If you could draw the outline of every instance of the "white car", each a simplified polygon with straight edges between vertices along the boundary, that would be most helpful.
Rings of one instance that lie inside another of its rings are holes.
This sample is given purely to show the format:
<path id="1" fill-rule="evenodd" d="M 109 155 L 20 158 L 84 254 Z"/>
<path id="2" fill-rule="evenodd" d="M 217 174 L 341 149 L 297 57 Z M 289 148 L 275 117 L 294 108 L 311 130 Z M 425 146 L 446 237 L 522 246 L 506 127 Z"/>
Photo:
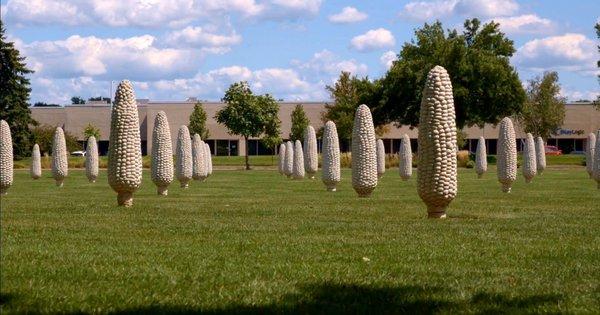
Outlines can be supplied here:
<path id="1" fill-rule="evenodd" d="M 74 156 L 85 156 L 86 154 L 86 152 L 84 151 L 75 151 L 71 152 L 71 155 Z"/>

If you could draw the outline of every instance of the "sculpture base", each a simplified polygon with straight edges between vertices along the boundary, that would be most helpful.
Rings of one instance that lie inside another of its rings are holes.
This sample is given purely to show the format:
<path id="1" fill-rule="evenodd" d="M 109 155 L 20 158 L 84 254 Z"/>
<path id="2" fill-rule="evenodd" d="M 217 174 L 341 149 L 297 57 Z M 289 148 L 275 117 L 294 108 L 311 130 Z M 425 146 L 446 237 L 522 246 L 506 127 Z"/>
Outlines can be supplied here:
<path id="1" fill-rule="evenodd" d="M 8 187 L 4 188 L 0 188 L 0 195 L 6 195 L 8 191 Z"/>
<path id="2" fill-rule="evenodd" d="M 511 191 L 511 184 L 502 184 L 502 191 L 506 193 L 510 193 Z"/>
<path id="3" fill-rule="evenodd" d="M 336 191 L 336 187 L 327 187 L 327 191 L 334 192 Z"/>
<path id="4" fill-rule="evenodd" d="M 130 207 L 133 205 L 133 193 L 131 192 L 119 192 L 117 198 L 118 204 L 119 206 Z"/>
<path id="5" fill-rule="evenodd" d="M 168 194 L 168 186 L 157 186 L 157 194 L 163 196 L 167 196 Z"/>
<path id="6" fill-rule="evenodd" d="M 531 182 L 533 178 L 525 178 L 525 183 L 531 183 Z"/>
<path id="7" fill-rule="evenodd" d="M 357 193 L 359 197 L 364 198 L 368 197 L 371 195 L 374 188 L 354 188 Z"/>
<path id="8" fill-rule="evenodd" d="M 189 187 L 189 186 L 187 182 L 181 182 L 180 185 L 181 188 L 186 189 Z"/>
<path id="9" fill-rule="evenodd" d="M 96 179 L 89 179 L 90 184 L 91 183 L 95 183 L 96 181 Z"/>
<path id="10" fill-rule="evenodd" d="M 479 179 L 483 178 L 483 173 L 481 174 L 477 174 L 477 178 Z"/>
<path id="11" fill-rule="evenodd" d="M 55 186 L 62 187 L 63 187 L 64 181 L 65 180 L 56 180 L 55 184 L 57 185 Z"/>
<path id="12" fill-rule="evenodd" d="M 427 213 L 428 211 L 428 218 L 438 218 L 442 219 L 446 218 L 446 213 L 447 205 L 443 206 L 428 206 Z"/>

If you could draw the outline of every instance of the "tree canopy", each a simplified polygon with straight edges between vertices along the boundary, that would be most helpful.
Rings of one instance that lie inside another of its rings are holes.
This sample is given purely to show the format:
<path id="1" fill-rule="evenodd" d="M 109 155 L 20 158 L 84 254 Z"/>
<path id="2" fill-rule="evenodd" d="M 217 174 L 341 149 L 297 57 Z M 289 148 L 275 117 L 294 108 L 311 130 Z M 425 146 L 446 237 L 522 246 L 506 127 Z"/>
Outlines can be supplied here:
<path id="1" fill-rule="evenodd" d="M 215 118 L 217 122 L 226 126 L 229 130 L 231 134 L 244 136 L 246 148 L 245 156 L 246 170 L 250 169 L 248 154 L 248 138 L 253 137 L 259 137 L 264 135 L 271 136 L 279 133 L 278 127 L 280 123 L 278 116 L 279 106 L 272 96 L 268 94 L 258 96 L 253 94 L 247 82 L 243 81 L 234 83 L 226 91 L 222 101 L 227 104 L 220 110 L 216 114 Z"/>
<path id="2" fill-rule="evenodd" d="M 189 118 L 189 124 L 188 128 L 191 135 L 198 134 L 204 140 L 208 139 L 210 135 L 208 128 L 206 126 L 207 115 L 203 107 L 202 103 L 198 102 L 194 106 L 194 108 Z"/>
<path id="3" fill-rule="evenodd" d="M 307 128 L 310 122 L 306 114 L 302 105 L 301 104 L 297 104 L 291 114 L 291 131 L 288 138 L 292 141 L 298 140 L 302 141 L 303 139 L 305 129 Z"/>
<path id="4" fill-rule="evenodd" d="M 523 107 L 522 113 L 518 115 L 525 132 L 531 133 L 535 136 L 540 136 L 544 139 L 548 139 L 563 123 L 565 115 L 565 98 L 560 96 L 560 86 L 558 83 L 558 74 L 555 72 L 545 72 L 542 77 L 537 77 L 528 81 L 527 94 L 527 99 Z"/>
<path id="5" fill-rule="evenodd" d="M 94 136 L 97 142 L 98 140 L 99 142 L 101 136 L 99 128 L 94 125 L 90 123 L 88 123 L 83 132 L 84 138 L 85 139 L 87 140 L 90 136 Z"/>
<path id="6" fill-rule="evenodd" d="M 34 71 L 27 68 L 25 61 L 25 57 L 21 56 L 19 51 L 14 47 L 14 43 L 6 40 L 4 24 L 0 19 L 0 119 L 5 120 L 8 124 L 10 128 L 13 142 L 13 150 L 15 158 L 29 155 L 32 147 L 32 135 L 30 129 L 30 125 L 37 125 L 37 123 L 31 116 L 31 112 L 29 108 L 30 85 L 30 81 L 26 76 Z"/>
<path id="7" fill-rule="evenodd" d="M 82 98 L 78 96 L 73 96 L 71 99 L 71 104 L 75 105 L 78 104 L 85 104 L 85 100 Z"/>
<path id="8" fill-rule="evenodd" d="M 374 83 L 380 98 L 378 102 L 374 102 L 374 118 L 377 124 L 388 122 L 394 122 L 399 125 L 417 126 L 423 87 L 425 83 L 427 74 L 435 65 L 443 66 L 448 72 L 452 81 L 457 123 L 458 127 L 496 123 L 504 117 L 519 113 L 525 100 L 525 93 L 515 69 L 510 64 L 509 58 L 515 53 L 513 41 L 508 39 L 499 29 L 499 24 L 492 21 L 482 26 L 478 18 L 464 22 L 464 31 L 461 35 L 455 30 L 444 31 L 441 23 L 427 24 L 415 31 L 416 39 L 404 45 L 393 65 L 383 78 Z"/>

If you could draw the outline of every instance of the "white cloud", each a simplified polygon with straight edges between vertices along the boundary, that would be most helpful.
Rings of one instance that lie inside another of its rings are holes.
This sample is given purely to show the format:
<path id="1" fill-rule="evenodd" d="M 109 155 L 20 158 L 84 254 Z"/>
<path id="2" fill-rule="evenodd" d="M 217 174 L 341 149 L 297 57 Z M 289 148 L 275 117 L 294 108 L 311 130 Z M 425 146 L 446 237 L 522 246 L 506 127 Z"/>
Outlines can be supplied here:
<path id="1" fill-rule="evenodd" d="M 38 41 L 27 44 L 20 44 L 23 53 L 27 58 L 28 64 L 33 64 L 37 75 L 51 78 L 88 77 L 111 79 L 119 79 L 128 78 L 134 80 L 149 80 L 166 77 L 173 77 L 196 71 L 201 58 L 191 50 L 156 47 L 154 36 L 146 35 L 127 38 L 113 38 L 103 39 L 92 36 L 86 37 L 75 35 L 64 40 L 50 41 Z"/>
<path id="2" fill-rule="evenodd" d="M 368 15 L 365 13 L 360 11 L 353 7 L 348 7 L 343 8 L 341 12 L 333 15 L 330 15 L 328 19 L 334 23 L 350 23 L 359 22 L 367 19 Z"/>
<path id="3" fill-rule="evenodd" d="M 65 0 L 11 0 L 2 6 L 2 17 L 7 19 L 7 21 L 15 21 L 19 26 L 35 24 L 53 24 L 78 25 L 91 22 L 89 16 L 79 7 L 73 1 Z"/>
<path id="4" fill-rule="evenodd" d="M 382 28 L 377 28 L 379 29 L 370 30 L 364 34 L 354 37 L 351 41 L 351 46 L 355 49 L 359 51 L 370 51 L 388 47 L 391 47 L 395 45 L 395 39 L 393 35 L 389 30 Z"/>
<path id="5" fill-rule="evenodd" d="M 435 1 L 415 1 L 407 3 L 399 14 L 403 18 L 419 21 L 427 21 L 453 15 L 489 17 L 496 16 L 504 16 L 513 14 L 517 12 L 519 7 L 515 0 L 437 0 Z"/>
<path id="6" fill-rule="evenodd" d="M 503 17 L 492 19 L 496 22 L 500 24 L 500 29 L 504 32 L 510 34 L 543 34 L 552 32 L 554 28 L 554 25 L 551 20 L 540 17 L 534 14 L 527 14 L 525 15 L 516 16 L 510 17 Z"/>
<path id="7" fill-rule="evenodd" d="M 393 51 L 386 51 L 380 58 L 380 63 L 384 66 L 386 70 L 390 68 L 395 60 L 397 60 L 397 53 Z"/>
<path id="8" fill-rule="evenodd" d="M 189 26 L 181 30 L 170 32 L 167 36 L 166 42 L 171 46 L 176 47 L 191 47 L 211 49 L 214 51 L 228 51 L 231 46 L 241 43 L 242 37 L 232 30 L 229 34 L 223 35 L 214 33 L 213 30 L 201 27 Z"/>
<path id="9" fill-rule="evenodd" d="M 600 94 L 600 90 L 582 90 L 575 88 L 571 87 L 567 87 L 561 86 L 560 92 L 561 96 L 566 97 L 569 101 L 586 100 L 594 101 Z"/>
<path id="10" fill-rule="evenodd" d="M 515 63 L 521 67 L 534 71 L 555 70 L 564 70 L 578 72 L 585 74 L 596 74 L 598 71 L 596 65 L 596 46 L 594 41 L 582 34 L 572 33 L 568 33 L 563 35 L 531 40 L 518 49 L 514 57 Z"/>
<path id="11" fill-rule="evenodd" d="M 330 51 L 326 50 L 322 50 L 322 51 L 315 53 L 309 61 L 303 62 L 296 60 L 292 61 L 292 65 L 296 67 L 305 76 L 313 79 L 323 80 L 328 82 L 333 81 L 339 76 L 340 72 L 344 71 L 349 72 L 355 75 L 363 76 L 367 74 L 368 70 L 367 65 L 358 62 L 354 59 L 349 59 L 343 60 Z"/>
<path id="12" fill-rule="evenodd" d="M 274 10 L 284 10 L 287 15 L 291 13 L 295 13 L 295 15 L 316 15 L 319 11 L 320 7 L 322 3 L 322 0 L 271 0 L 272 4 L 273 4 L 280 8 L 274 8 Z"/>

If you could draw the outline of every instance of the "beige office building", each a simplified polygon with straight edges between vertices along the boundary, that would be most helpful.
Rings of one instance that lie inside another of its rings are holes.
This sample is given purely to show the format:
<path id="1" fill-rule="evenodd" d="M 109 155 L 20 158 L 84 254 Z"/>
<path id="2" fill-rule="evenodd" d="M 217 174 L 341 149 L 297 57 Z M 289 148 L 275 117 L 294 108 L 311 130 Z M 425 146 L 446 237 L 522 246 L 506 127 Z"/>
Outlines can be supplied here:
<path id="1" fill-rule="evenodd" d="M 87 125 L 91 124 L 100 129 L 99 150 L 102 155 L 108 151 L 108 141 L 110 130 L 110 104 L 92 102 L 84 105 L 69 105 L 62 107 L 31 107 L 33 118 L 42 124 L 61 127 L 75 136 L 83 143 L 83 131 Z M 566 153 L 585 150 L 587 134 L 600 129 L 600 113 L 589 103 L 575 103 L 566 105 L 566 118 L 563 126 L 556 131 L 556 135 L 548 140 L 548 145 L 556 145 Z M 196 100 L 189 99 L 185 101 L 166 102 L 160 101 L 138 100 L 138 106 L 143 155 L 151 151 L 152 139 L 152 131 L 156 114 L 160 111 L 165 111 L 168 116 L 173 142 L 180 125 L 187 125 Z M 243 138 L 229 134 L 227 128 L 217 123 L 213 118 L 218 110 L 225 104 L 213 102 L 206 102 L 202 104 L 207 114 L 207 123 L 210 133 L 208 141 L 215 155 L 244 155 L 246 150 Z M 416 149 L 417 129 L 404 126 L 400 128 L 390 125 L 383 137 L 387 153 L 398 152 L 401 136 L 406 132 L 412 140 L 413 149 Z M 477 139 L 483 135 L 487 140 L 490 154 L 494 154 L 498 132 L 494 126 L 488 125 L 483 128 L 466 128 L 465 131 L 469 140 L 467 146 L 471 151 L 475 150 Z M 323 126 L 321 116 L 327 103 L 321 102 L 301 102 L 312 125 L 317 129 Z M 279 116 L 282 122 L 282 138 L 287 139 L 290 132 L 291 123 L 290 119 L 291 113 L 298 102 L 281 102 Z M 256 138 L 249 141 L 248 155 L 258 155 L 271 154 L 272 150 L 263 146 Z M 524 138 L 523 130 L 517 125 L 517 138 Z M 341 143 L 342 150 L 349 150 L 348 143 Z"/>

